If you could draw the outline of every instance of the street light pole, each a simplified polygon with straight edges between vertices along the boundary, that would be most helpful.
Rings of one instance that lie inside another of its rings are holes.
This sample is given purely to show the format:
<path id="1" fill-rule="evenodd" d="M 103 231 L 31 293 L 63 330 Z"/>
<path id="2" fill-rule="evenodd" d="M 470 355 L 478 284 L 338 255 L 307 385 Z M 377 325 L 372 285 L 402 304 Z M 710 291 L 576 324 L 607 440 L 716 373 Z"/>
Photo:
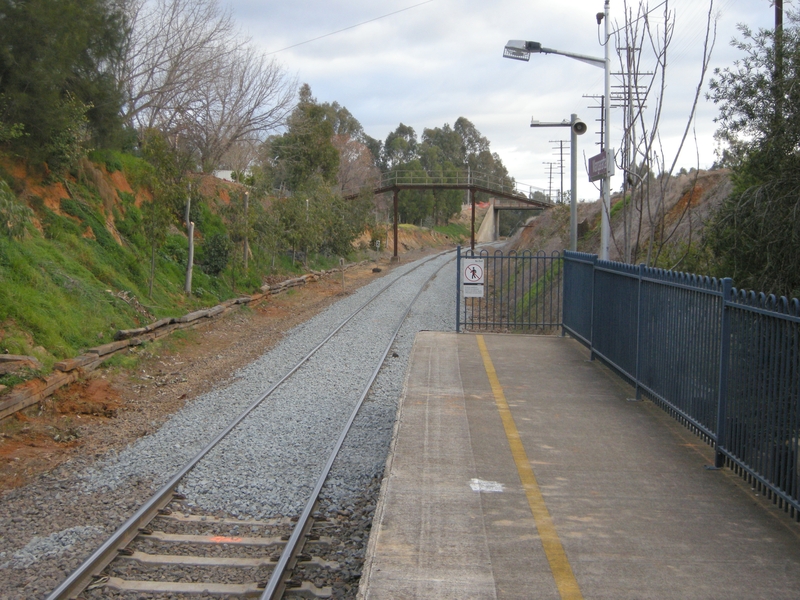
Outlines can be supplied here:
<path id="1" fill-rule="evenodd" d="M 543 47 L 539 42 L 520 40 L 509 40 L 504 49 L 503 57 L 528 62 L 532 53 L 555 54 L 575 59 L 604 69 L 604 129 L 603 152 L 600 156 L 605 158 L 605 172 L 602 178 L 603 184 L 603 190 L 601 224 L 601 237 L 600 258 L 608 261 L 609 255 L 610 221 L 610 180 L 614 170 L 613 154 L 611 150 L 610 121 L 610 43 L 609 20 L 610 0 L 604 0 L 604 12 L 596 14 L 598 27 L 604 19 L 604 45 L 605 49 L 604 58 L 600 58 Z M 573 239 L 577 240 L 577 225 L 576 216 L 571 224 L 571 248 L 573 236 L 572 226 L 575 228 Z M 575 154 L 572 162 L 576 161 Z"/>
<path id="2" fill-rule="evenodd" d="M 604 76 L 605 112 L 604 119 L 605 123 L 604 134 L 604 150 L 606 154 L 606 171 L 603 180 L 603 193 L 601 227 L 601 241 L 600 256 L 601 260 L 609 260 L 610 208 L 610 183 L 613 161 L 613 154 L 611 150 L 610 122 L 610 67 L 609 10 L 610 0 L 605 0 L 603 17 L 604 21 L 605 72 Z"/>

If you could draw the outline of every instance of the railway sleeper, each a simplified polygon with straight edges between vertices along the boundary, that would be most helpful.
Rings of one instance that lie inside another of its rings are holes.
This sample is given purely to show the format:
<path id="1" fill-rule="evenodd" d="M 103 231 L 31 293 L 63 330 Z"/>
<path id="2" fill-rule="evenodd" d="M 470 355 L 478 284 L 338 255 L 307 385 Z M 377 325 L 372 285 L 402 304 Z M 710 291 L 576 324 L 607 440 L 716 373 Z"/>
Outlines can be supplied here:
<path id="1" fill-rule="evenodd" d="M 260 597 L 266 584 L 257 582 L 241 584 L 202 582 L 201 583 L 187 582 L 131 580 L 114 577 L 109 577 L 92 586 L 95 590 L 101 587 L 120 592 L 163 594 L 176 594 L 189 595 L 212 594 L 236 597 Z M 290 597 L 315 599 L 320 598 L 329 598 L 333 595 L 331 586 L 319 587 L 309 581 L 302 581 L 299 585 L 286 590 L 285 596 Z"/>
<path id="2" fill-rule="evenodd" d="M 147 565 L 167 566 L 168 565 L 201 566 L 256 568 L 268 566 L 273 566 L 274 560 L 270 557 L 257 558 L 235 557 L 217 557 L 162 554 L 151 554 L 134 550 L 132 554 L 121 554 L 119 558 L 134 561 Z M 328 561 L 316 556 L 311 556 L 303 560 L 299 560 L 298 564 L 302 566 L 313 566 L 335 570 L 339 568 L 339 562 Z"/>
<path id="3" fill-rule="evenodd" d="M 177 544 L 215 545 L 224 544 L 238 546 L 258 546 L 263 547 L 285 545 L 286 541 L 283 537 L 256 537 L 211 535 L 177 534 L 154 530 L 140 533 L 138 539 L 154 540 L 162 543 Z M 330 538 L 319 535 L 318 540 L 311 536 L 305 543 L 314 544 L 331 545 L 335 542 Z"/>

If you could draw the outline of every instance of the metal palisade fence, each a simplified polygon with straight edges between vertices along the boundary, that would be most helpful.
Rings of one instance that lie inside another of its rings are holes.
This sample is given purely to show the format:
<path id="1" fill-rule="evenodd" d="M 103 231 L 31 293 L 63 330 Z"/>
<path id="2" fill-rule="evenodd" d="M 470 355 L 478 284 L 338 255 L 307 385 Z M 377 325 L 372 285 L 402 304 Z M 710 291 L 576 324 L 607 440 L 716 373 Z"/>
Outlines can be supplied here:
<path id="1" fill-rule="evenodd" d="M 542 251 L 535 254 L 530 251 L 503 253 L 499 251 L 490 252 L 485 249 L 477 252 L 459 247 L 457 254 L 457 331 L 483 331 L 541 333 L 554 333 L 561 325 L 562 290 L 561 286 L 563 261 L 559 252 L 548 255 Z"/>
<path id="2" fill-rule="evenodd" d="M 658 269 L 597 260 L 597 256 L 569 251 L 564 253 L 564 330 L 590 347 L 592 357 L 600 358 L 633 385 L 639 398 L 642 394 L 661 406 L 716 448 L 716 468 L 727 464 L 800 521 L 800 490 L 798 486 L 800 445 L 800 301 L 736 290 L 731 279 L 717 279 Z"/>

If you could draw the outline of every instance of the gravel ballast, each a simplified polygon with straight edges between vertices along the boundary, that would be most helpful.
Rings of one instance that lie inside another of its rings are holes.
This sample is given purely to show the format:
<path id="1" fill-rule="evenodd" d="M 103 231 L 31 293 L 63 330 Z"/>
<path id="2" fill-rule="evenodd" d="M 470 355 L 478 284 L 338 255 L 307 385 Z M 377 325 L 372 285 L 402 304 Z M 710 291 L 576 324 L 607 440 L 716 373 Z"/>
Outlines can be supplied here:
<path id="1" fill-rule="evenodd" d="M 186 504 L 200 512 L 260 519 L 299 514 L 329 454 L 397 324 L 421 285 L 436 272 L 412 309 L 354 423 L 322 493 L 322 513 L 329 516 L 342 544 L 333 553 L 344 568 L 325 583 L 334 587 L 334 596 L 354 598 L 409 356 L 416 333 L 421 330 L 455 330 L 455 269 L 452 253 L 435 258 L 411 272 L 416 263 L 397 267 L 392 273 L 358 290 L 292 331 L 276 348 L 232 375 L 226 384 L 195 399 L 158 430 L 118 453 L 93 462 L 88 458 L 41 477 L 34 485 L 7 493 L 0 509 L 0 580 L 0 598 L 43 598 L 146 499 L 205 444 L 300 360 L 349 314 L 388 283 L 408 272 L 408 276 L 372 303 L 302 367 L 298 375 L 279 388 L 194 469 L 178 488 L 187 497 Z"/>

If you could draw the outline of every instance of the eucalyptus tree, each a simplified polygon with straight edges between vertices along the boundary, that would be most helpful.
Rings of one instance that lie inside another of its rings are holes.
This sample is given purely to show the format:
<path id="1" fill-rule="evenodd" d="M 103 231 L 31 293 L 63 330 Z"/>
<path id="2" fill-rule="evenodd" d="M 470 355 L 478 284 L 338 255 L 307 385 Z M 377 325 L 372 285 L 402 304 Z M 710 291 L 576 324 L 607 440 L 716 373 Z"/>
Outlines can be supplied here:
<path id="1" fill-rule="evenodd" d="M 299 101 L 287 119 L 286 130 L 282 135 L 273 137 L 267 141 L 265 152 L 265 160 L 274 180 L 274 185 L 292 190 L 298 190 L 314 177 L 319 177 L 328 184 L 335 184 L 339 164 L 339 154 L 333 143 L 334 131 L 334 124 L 324 106 L 320 105 L 314 97 L 308 84 L 303 84 L 299 91 Z"/>
<path id="2" fill-rule="evenodd" d="M 722 144 L 721 163 L 733 170 L 734 189 L 712 220 L 707 233 L 711 247 L 720 265 L 720 272 L 733 277 L 739 286 L 796 297 L 800 296 L 800 207 L 800 118 L 800 15 L 793 11 L 788 14 L 787 23 L 779 37 L 771 30 L 753 31 L 744 25 L 740 26 L 741 39 L 731 42 L 743 55 L 732 67 L 716 70 L 711 83 L 710 98 L 720 106 L 717 136 Z"/>
<path id="3" fill-rule="evenodd" d="M 124 42 L 123 16 L 109 0 L 0 0 L 0 127 L 1 139 L 35 160 L 46 160 L 52 169 L 62 170 L 71 166 L 90 143 L 107 144 L 121 137 L 120 107 L 122 100 L 114 74 Z"/>

